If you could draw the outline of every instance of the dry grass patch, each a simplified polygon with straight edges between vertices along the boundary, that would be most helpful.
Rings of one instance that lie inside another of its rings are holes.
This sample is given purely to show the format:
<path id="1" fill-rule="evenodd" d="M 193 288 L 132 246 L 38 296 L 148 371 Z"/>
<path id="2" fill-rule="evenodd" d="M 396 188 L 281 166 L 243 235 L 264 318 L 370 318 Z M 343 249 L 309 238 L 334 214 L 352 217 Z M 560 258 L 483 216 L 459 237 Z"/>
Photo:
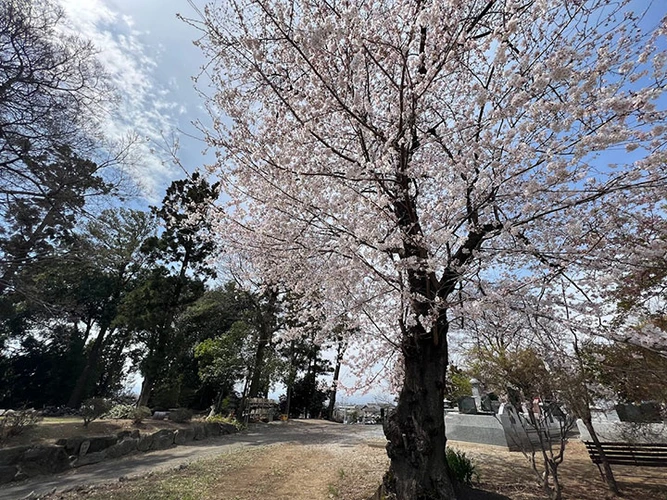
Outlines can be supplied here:
<path id="1" fill-rule="evenodd" d="M 383 442 L 379 440 L 354 445 L 334 444 L 304 445 L 289 443 L 236 449 L 218 457 L 196 462 L 183 469 L 157 473 L 150 476 L 97 489 L 57 496 L 64 499 L 121 500 L 256 500 L 266 498 L 273 500 L 366 500 L 375 492 L 389 464 Z M 464 451 L 477 465 L 481 482 L 476 487 L 501 494 L 515 500 L 542 500 L 546 497 L 537 484 L 523 455 L 499 447 L 451 441 L 449 444 Z M 568 446 L 565 462 L 560 468 L 565 500 L 600 500 L 609 496 L 597 470 L 590 460 L 582 443 L 573 440 Z M 662 469 L 614 467 L 625 499 L 667 500 L 667 471 Z"/>
<path id="2" fill-rule="evenodd" d="M 62 499 L 121 500 L 255 500 L 269 497 L 273 500 L 307 500 L 328 499 L 351 500 L 364 499 L 373 494 L 388 464 L 384 449 L 365 444 L 346 447 L 338 445 L 300 445 L 287 443 L 236 450 L 212 459 L 198 461 L 182 469 L 158 473 L 145 477 L 108 486 L 55 496 Z"/>

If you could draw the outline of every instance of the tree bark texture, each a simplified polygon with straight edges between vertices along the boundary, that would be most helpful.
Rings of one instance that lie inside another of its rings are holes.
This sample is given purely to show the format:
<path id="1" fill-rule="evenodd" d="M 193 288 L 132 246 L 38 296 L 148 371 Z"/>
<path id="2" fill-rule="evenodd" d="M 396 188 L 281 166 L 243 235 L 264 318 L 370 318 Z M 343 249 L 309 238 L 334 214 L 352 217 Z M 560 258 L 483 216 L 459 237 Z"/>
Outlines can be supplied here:
<path id="1" fill-rule="evenodd" d="M 150 374 L 146 373 L 143 380 L 140 395 L 137 403 L 137 407 L 147 406 L 153 389 L 154 382 Z"/>
<path id="2" fill-rule="evenodd" d="M 440 333 L 439 342 L 434 342 L 434 337 L 414 339 L 409 347 L 404 348 L 404 384 L 399 396 L 397 409 L 389 416 L 384 426 L 385 434 L 388 440 L 387 451 L 392 464 L 385 478 L 385 485 L 389 493 L 393 494 L 397 500 L 440 500 L 456 498 L 453 485 L 450 479 L 445 454 L 446 441 L 443 404 L 447 361 L 447 349 L 444 332 Z"/>
<path id="3" fill-rule="evenodd" d="M 333 420 L 337 393 L 337 389 L 341 366 L 344 349 L 342 347 L 343 345 L 341 341 L 338 346 L 335 369 L 334 370 L 332 385 L 329 398 L 329 403 L 327 411 L 327 415 L 329 420 Z"/>

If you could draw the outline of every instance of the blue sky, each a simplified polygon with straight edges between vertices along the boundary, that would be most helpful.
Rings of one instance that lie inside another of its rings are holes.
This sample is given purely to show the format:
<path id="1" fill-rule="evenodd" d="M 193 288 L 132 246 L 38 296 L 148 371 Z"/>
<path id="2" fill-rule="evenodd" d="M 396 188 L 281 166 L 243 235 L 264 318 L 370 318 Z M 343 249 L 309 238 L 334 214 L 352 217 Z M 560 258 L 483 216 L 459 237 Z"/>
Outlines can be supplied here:
<path id="1" fill-rule="evenodd" d="M 180 145 L 179 156 L 186 169 L 191 170 L 205 163 L 202 153 L 206 145 L 191 137 L 200 135 L 190 122 L 198 120 L 208 122 L 208 114 L 203 110 L 201 100 L 194 89 L 191 79 L 205 62 L 199 50 L 192 43 L 198 32 L 177 18 L 177 12 L 187 17 L 195 15 L 192 6 L 183 0 L 59 0 L 66 13 L 71 31 L 91 40 L 99 51 L 99 58 L 111 77 L 121 96 L 121 101 L 104 119 L 104 128 L 113 139 L 135 132 L 143 139 L 134 177 L 140 182 L 149 201 L 158 201 L 171 180 L 183 176 L 182 172 L 171 163 L 163 150 L 176 136 Z"/>

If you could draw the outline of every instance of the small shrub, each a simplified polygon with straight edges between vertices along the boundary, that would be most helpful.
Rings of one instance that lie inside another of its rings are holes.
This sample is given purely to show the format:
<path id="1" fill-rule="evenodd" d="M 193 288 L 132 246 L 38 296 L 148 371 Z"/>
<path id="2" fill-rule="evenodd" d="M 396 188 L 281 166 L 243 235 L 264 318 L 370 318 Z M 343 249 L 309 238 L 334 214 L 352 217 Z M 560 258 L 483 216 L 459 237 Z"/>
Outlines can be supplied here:
<path id="1" fill-rule="evenodd" d="M 182 423 L 190 421 L 193 415 L 192 411 L 186 408 L 179 408 L 169 412 L 168 419 L 176 423 Z"/>
<path id="2" fill-rule="evenodd" d="M 222 423 L 234 425 L 238 430 L 243 430 L 245 427 L 245 425 L 237 420 L 234 416 L 224 416 L 218 414 L 211 416 L 206 418 L 206 422 L 218 423 Z"/>
<path id="3" fill-rule="evenodd" d="M 453 478 L 460 483 L 471 486 L 474 480 L 479 482 L 479 475 L 475 465 L 470 458 L 469 459 L 463 451 L 450 448 L 446 448 L 446 457 L 449 468 Z"/>
<path id="4" fill-rule="evenodd" d="M 133 424 L 137 425 L 141 424 L 143 420 L 150 417 L 152 413 L 149 407 L 144 406 L 140 406 L 133 409 L 132 416 Z"/>
<path id="5" fill-rule="evenodd" d="M 78 416 L 79 414 L 77 409 L 64 406 L 47 406 L 42 409 L 41 414 L 44 417 L 59 417 Z"/>
<path id="6" fill-rule="evenodd" d="M 86 427 L 94 420 L 99 418 L 111 410 L 112 406 L 108 400 L 101 398 L 92 398 L 83 402 L 80 409 L 80 414 L 84 421 L 84 427 Z"/>
<path id="7" fill-rule="evenodd" d="M 35 425 L 42 420 L 42 416 L 39 413 L 32 409 L 21 409 L 23 410 L 10 411 L 4 414 L 0 419 L 0 443 L 2 443 L 10 437 L 19 435 L 29 428 Z"/>
<path id="8" fill-rule="evenodd" d="M 134 412 L 137 408 L 133 405 L 129 404 L 115 404 L 109 411 L 104 414 L 104 418 L 111 419 L 129 419 L 133 418 Z"/>

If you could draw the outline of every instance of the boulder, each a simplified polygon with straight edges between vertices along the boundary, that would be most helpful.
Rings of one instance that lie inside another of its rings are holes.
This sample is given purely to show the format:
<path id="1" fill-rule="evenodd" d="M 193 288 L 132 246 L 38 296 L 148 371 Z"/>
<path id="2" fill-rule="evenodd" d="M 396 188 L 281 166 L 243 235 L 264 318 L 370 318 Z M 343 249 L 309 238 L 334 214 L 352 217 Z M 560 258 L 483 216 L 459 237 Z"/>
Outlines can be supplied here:
<path id="1" fill-rule="evenodd" d="M 221 429 L 220 424 L 213 422 L 207 422 L 204 424 L 205 426 L 206 437 L 213 436 L 219 436 L 221 433 Z"/>
<path id="2" fill-rule="evenodd" d="M 192 441 L 195 439 L 195 432 L 194 428 L 186 428 L 184 429 L 180 429 L 175 431 L 174 438 L 174 443 L 177 445 L 183 445 Z"/>
<path id="3" fill-rule="evenodd" d="M 233 425 L 228 423 L 221 423 L 219 424 L 220 428 L 220 434 L 224 435 L 236 433 L 237 432 L 237 428 Z"/>
<path id="4" fill-rule="evenodd" d="M 206 431 L 205 427 L 203 423 L 193 423 L 192 427 L 194 431 L 194 440 L 202 440 L 206 438 Z"/>
<path id="5" fill-rule="evenodd" d="M 133 429 L 135 430 L 124 430 L 117 433 L 117 437 L 119 441 L 121 441 L 126 438 L 139 439 L 140 435 L 140 431 L 137 429 Z"/>
<path id="6" fill-rule="evenodd" d="M 32 447 L 24 453 L 19 464 L 20 471 L 29 476 L 33 476 L 41 474 L 61 472 L 69 468 L 70 464 L 69 457 L 64 447 L 55 445 L 49 446 L 36 446 Z"/>
<path id="7" fill-rule="evenodd" d="M 107 450 L 104 450 L 96 452 L 91 452 L 74 460 L 71 467 L 78 467 L 86 465 L 93 464 L 100 462 L 106 459 Z"/>
<path id="8" fill-rule="evenodd" d="M 106 450 L 106 454 L 108 458 L 117 458 L 128 454 L 136 450 L 137 450 L 139 439 L 133 438 L 127 438 L 110 447 Z"/>
<path id="9" fill-rule="evenodd" d="M 90 448 L 91 442 L 88 440 L 86 440 L 82 442 L 80 446 L 78 456 L 82 457 L 86 455 Z"/>
<path id="10" fill-rule="evenodd" d="M 108 448 L 112 446 L 118 442 L 118 437 L 113 435 L 107 435 L 103 436 L 94 436 L 87 438 L 90 442 L 90 446 L 87 453 L 93 453 L 101 451 Z"/>
<path id="11" fill-rule="evenodd" d="M 162 429 L 152 434 L 152 443 L 150 449 L 153 450 L 160 450 L 170 448 L 174 443 L 174 436 L 175 432 L 172 430 L 166 429 Z"/>
<path id="12" fill-rule="evenodd" d="M 13 465 L 17 463 L 22 455 L 32 447 L 29 446 L 15 446 L 17 447 L 0 448 L 0 466 Z"/>
<path id="13" fill-rule="evenodd" d="M 70 455 L 78 455 L 80 450 L 80 445 L 88 439 L 84 436 L 74 436 L 64 440 L 64 444 L 66 452 Z M 63 443 L 62 439 L 56 442 L 57 445 L 62 445 Z"/>
<path id="14" fill-rule="evenodd" d="M 153 442 L 153 435 L 151 434 L 143 434 L 145 435 L 141 435 L 138 441 L 137 445 L 137 449 L 142 452 L 145 452 L 150 450 Z"/>
<path id="15" fill-rule="evenodd" d="M 0 484 L 4 484 L 13 481 L 19 469 L 14 465 L 6 465 L 4 466 L 0 466 Z"/>

